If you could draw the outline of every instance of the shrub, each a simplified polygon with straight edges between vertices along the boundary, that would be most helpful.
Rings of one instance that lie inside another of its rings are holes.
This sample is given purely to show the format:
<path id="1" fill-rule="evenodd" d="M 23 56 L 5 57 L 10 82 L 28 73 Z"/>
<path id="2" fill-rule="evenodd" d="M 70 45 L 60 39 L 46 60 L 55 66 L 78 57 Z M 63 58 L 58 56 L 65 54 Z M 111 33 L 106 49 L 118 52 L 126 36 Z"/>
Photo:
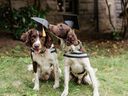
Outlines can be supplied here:
<path id="1" fill-rule="evenodd" d="M 112 38 L 115 40 L 121 40 L 122 39 L 121 32 L 119 31 L 113 31 L 112 34 Z"/>
<path id="2" fill-rule="evenodd" d="M 29 29 L 30 28 L 36 26 L 34 21 L 30 19 L 32 18 L 30 17 L 35 17 L 33 16 L 44 18 L 47 12 L 47 10 L 39 10 L 34 6 L 30 5 L 32 6 L 28 6 L 17 9 L 18 10 L 14 9 L 10 10 L 9 6 L 8 8 L 7 5 L 3 5 L 5 6 L 0 6 L 0 28 L 5 31 L 10 31 L 12 32 L 15 39 L 19 39 L 22 33 Z"/>
<path id="3" fill-rule="evenodd" d="M 12 19 L 11 16 L 11 11 L 7 4 L 4 4 L 0 6 L 0 29 L 6 31 L 10 31 L 11 26 L 10 21 Z"/>

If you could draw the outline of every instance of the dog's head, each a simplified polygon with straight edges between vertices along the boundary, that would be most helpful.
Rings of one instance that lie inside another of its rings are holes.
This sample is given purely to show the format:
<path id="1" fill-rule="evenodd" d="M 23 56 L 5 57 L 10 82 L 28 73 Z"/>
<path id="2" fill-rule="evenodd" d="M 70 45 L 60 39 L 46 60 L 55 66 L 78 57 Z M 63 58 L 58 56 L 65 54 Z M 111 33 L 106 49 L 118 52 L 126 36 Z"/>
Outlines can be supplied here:
<path id="1" fill-rule="evenodd" d="M 66 39 L 67 37 L 68 32 L 70 31 L 70 27 L 65 24 L 61 23 L 58 23 L 60 24 L 54 25 L 50 24 L 49 27 L 50 31 L 51 31 L 57 36 L 63 39 Z"/>
<path id="2" fill-rule="evenodd" d="M 50 47 L 52 43 L 51 44 L 51 40 L 50 37 L 46 35 L 47 36 L 43 36 L 42 32 L 37 31 L 39 30 L 33 29 L 31 29 L 26 32 L 22 34 L 21 39 L 24 43 L 25 42 L 26 45 L 32 47 L 33 48 L 35 52 L 39 53 L 41 50 L 45 50 L 45 49 Z"/>
<path id="3" fill-rule="evenodd" d="M 72 45 L 77 45 L 78 44 L 78 40 L 76 34 L 75 36 L 74 30 L 67 25 L 63 23 L 58 23 L 60 24 L 54 25 L 50 24 L 49 27 L 50 31 L 54 33 L 55 35 L 59 37 L 65 41 L 66 45 L 69 45 L 67 46 L 74 44 Z"/>

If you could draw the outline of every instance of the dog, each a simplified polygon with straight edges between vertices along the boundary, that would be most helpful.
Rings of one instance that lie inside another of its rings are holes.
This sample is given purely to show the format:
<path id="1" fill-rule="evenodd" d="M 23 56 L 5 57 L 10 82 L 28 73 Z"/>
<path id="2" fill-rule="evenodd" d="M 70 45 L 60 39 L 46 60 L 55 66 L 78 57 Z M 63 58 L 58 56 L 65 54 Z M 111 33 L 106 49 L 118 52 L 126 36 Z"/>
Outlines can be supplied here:
<path id="1" fill-rule="evenodd" d="M 50 24 L 49 26 L 49 30 L 54 34 L 51 34 L 57 36 L 57 38 L 60 38 L 60 46 L 62 50 L 63 48 L 64 52 L 64 90 L 62 94 L 60 95 L 63 96 L 67 96 L 69 92 L 68 93 L 69 87 L 69 82 L 71 78 L 71 77 L 75 77 L 77 80 L 77 82 L 78 84 L 85 83 L 91 84 L 93 88 L 93 96 L 99 96 L 98 86 L 98 82 L 96 77 L 94 67 L 93 69 L 90 63 L 88 55 L 85 52 L 84 54 L 84 49 L 80 41 L 78 40 L 76 35 L 75 34 L 74 30 L 69 26 L 63 23 L 58 23 L 60 24 L 54 25 Z"/>
<path id="2" fill-rule="evenodd" d="M 39 88 L 39 80 L 47 80 L 51 78 L 54 78 L 55 79 L 54 83 L 53 88 L 58 88 L 59 86 L 60 69 L 58 63 L 57 54 L 55 49 L 52 43 L 51 37 L 46 34 L 46 36 L 43 36 L 42 32 L 37 31 L 39 30 L 33 29 L 31 29 L 26 32 L 22 34 L 21 39 L 21 40 L 26 43 L 25 44 L 31 48 L 31 53 L 32 65 L 34 66 L 32 66 L 34 73 L 35 77 L 34 75 L 34 85 L 33 90 L 37 90 L 38 92 Z"/>

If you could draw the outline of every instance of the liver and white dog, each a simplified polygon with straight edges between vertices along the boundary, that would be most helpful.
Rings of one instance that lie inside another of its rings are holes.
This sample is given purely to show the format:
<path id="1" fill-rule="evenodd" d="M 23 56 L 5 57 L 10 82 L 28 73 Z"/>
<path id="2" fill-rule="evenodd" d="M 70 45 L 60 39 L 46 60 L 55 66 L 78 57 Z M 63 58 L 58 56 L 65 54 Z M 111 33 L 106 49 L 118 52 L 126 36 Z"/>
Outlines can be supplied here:
<path id="1" fill-rule="evenodd" d="M 31 48 L 31 56 L 34 74 L 35 74 L 34 81 L 34 88 L 32 89 L 37 90 L 39 90 L 39 82 L 40 78 L 42 80 L 48 80 L 48 79 L 53 77 L 55 80 L 53 87 L 55 88 L 59 87 L 59 81 L 60 73 L 57 56 L 55 48 L 54 49 L 50 38 L 46 33 L 46 36 L 43 36 L 42 33 L 35 29 L 31 29 L 25 33 L 22 34 L 21 39 L 22 41 L 26 43 L 26 45 L 30 46 Z"/>
<path id="2" fill-rule="evenodd" d="M 60 23 L 56 25 L 49 25 L 49 27 L 50 31 L 60 38 L 61 38 L 61 41 L 60 48 L 61 46 L 63 50 L 64 48 L 64 58 L 65 62 L 64 67 L 64 90 L 62 94 L 60 95 L 62 96 L 66 96 L 68 95 L 69 83 L 70 77 L 74 77 L 76 78 L 78 83 L 80 84 L 81 83 L 87 83 L 92 85 L 93 89 L 93 96 L 99 96 L 98 87 L 98 82 L 96 77 L 95 72 L 90 63 L 88 55 L 85 53 L 84 52 L 81 44 L 74 32 L 75 31 L 68 26 L 68 25 L 61 23 Z"/>

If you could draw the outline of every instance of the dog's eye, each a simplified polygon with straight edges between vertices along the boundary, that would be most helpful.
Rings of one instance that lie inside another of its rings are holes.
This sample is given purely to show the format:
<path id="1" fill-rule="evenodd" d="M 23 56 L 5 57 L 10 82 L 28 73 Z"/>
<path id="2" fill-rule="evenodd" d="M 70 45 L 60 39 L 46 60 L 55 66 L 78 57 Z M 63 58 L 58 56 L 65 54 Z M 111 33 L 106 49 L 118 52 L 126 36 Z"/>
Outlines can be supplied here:
<path id="1" fill-rule="evenodd" d="M 63 27 L 61 23 L 60 26 L 61 27 Z"/>
<path id="2" fill-rule="evenodd" d="M 35 34 L 34 36 L 33 34 L 32 38 L 36 38 Z"/>
<path id="3" fill-rule="evenodd" d="M 40 33 L 39 37 L 42 38 L 43 37 Z"/>

